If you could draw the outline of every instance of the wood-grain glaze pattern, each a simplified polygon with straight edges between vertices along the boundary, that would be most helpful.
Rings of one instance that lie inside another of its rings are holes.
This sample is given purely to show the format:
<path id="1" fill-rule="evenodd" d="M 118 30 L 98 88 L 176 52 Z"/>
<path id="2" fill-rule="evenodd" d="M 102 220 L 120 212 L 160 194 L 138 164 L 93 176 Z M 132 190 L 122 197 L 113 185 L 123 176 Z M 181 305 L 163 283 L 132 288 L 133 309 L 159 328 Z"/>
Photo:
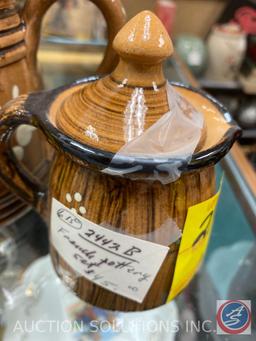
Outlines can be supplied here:
<path id="1" fill-rule="evenodd" d="M 125 123 L 125 110 L 130 100 L 135 89 L 127 87 L 119 88 L 117 83 L 108 76 L 98 81 L 91 83 L 76 92 L 67 98 L 60 107 L 56 117 L 56 125 L 61 131 L 65 131 L 70 136 L 77 140 L 100 149 L 107 150 L 115 153 L 126 143 L 124 131 Z M 144 128 L 145 130 L 158 120 L 162 115 L 168 111 L 168 106 L 166 92 L 166 86 L 163 85 L 156 94 L 153 89 L 143 90 L 147 111 Z M 92 138 L 84 133 L 91 125 L 95 131 L 97 138 Z"/>
<path id="2" fill-rule="evenodd" d="M 116 229 L 134 236 L 145 235 L 153 232 L 153 242 L 159 243 L 157 231 L 169 219 L 174 220 L 178 227 L 183 230 L 188 208 L 211 197 L 215 194 L 215 176 L 214 167 L 205 168 L 200 171 L 184 175 L 177 181 L 168 185 L 163 185 L 159 182 L 137 181 L 119 178 L 115 178 L 79 166 L 74 161 L 68 160 L 64 154 L 59 154 L 54 161 L 50 180 L 51 184 L 49 198 L 55 198 L 70 208 L 75 208 L 79 213 L 79 207 L 84 206 L 87 212 L 85 218 L 97 224 Z M 175 243 L 170 246 L 170 251 L 159 272 L 143 303 L 141 304 L 116 294 L 91 283 L 83 277 L 77 277 L 74 271 L 56 251 L 51 245 L 51 256 L 58 275 L 65 281 L 62 270 L 70 274 L 76 285 L 71 287 L 81 299 L 89 303 L 105 309 L 125 311 L 130 311 L 150 309 L 165 303 L 171 286 L 172 280 L 179 244 Z M 68 203 L 66 199 L 67 192 L 73 195 L 77 192 L 82 193 L 82 202 L 76 203 Z M 171 236 L 167 224 L 165 232 L 165 241 L 170 240 Z"/>

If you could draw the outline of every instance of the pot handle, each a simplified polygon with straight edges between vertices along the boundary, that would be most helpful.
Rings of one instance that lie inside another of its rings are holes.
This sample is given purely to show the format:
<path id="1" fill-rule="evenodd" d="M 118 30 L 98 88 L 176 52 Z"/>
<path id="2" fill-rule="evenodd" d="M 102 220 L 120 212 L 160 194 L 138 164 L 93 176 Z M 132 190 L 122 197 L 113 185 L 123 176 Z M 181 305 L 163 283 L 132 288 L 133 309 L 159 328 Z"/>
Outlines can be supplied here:
<path id="1" fill-rule="evenodd" d="M 25 110 L 24 105 L 28 95 L 23 95 L 7 103 L 0 112 L 0 174 L 5 183 L 20 197 L 39 211 L 43 209 L 44 204 L 47 191 L 45 187 L 26 169 L 19 162 L 12 151 L 10 142 L 11 138 L 17 127 L 22 124 L 28 124 L 37 127 L 36 120 L 32 114 Z"/>
<path id="2" fill-rule="evenodd" d="M 57 0 L 27 0 L 21 14 L 27 26 L 25 39 L 28 51 L 27 52 L 27 60 L 33 74 L 36 74 L 37 66 L 37 52 L 40 40 L 41 23 L 44 15 L 47 11 Z M 116 35 L 126 21 L 126 17 L 124 8 L 122 5 L 121 0 L 89 0 L 92 2 L 100 9 L 104 16 L 108 27 L 108 44 L 103 61 L 102 62 L 98 69 L 98 73 L 107 73 L 111 72 L 118 62 L 118 57 L 112 47 L 112 43 Z"/>

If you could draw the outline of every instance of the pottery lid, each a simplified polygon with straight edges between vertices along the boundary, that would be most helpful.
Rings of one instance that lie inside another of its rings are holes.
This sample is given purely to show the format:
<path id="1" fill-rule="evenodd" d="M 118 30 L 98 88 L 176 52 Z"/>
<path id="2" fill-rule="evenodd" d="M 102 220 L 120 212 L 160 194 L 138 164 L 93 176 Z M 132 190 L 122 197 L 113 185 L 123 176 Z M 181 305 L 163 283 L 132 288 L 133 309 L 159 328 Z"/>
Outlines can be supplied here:
<path id="1" fill-rule="evenodd" d="M 60 130 L 75 140 L 102 150 L 117 153 L 125 144 L 141 135 L 145 131 L 154 124 L 165 114 L 169 111 L 169 106 L 166 89 L 167 82 L 164 76 L 162 62 L 173 53 L 173 45 L 167 32 L 159 18 L 151 12 L 143 11 L 128 22 L 117 35 L 113 43 L 114 48 L 120 56 L 120 61 L 117 67 L 110 75 L 67 92 L 55 112 L 50 111 L 50 120 Z M 202 144 L 206 134 L 202 131 L 201 138 L 198 144 Z"/>
<path id="2" fill-rule="evenodd" d="M 143 11 L 128 22 L 117 35 L 113 43 L 115 49 L 120 57 L 120 62 L 114 71 L 109 75 L 101 79 L 93 78 L 80 81 L 70 86 L 58 90 L 52 93 L 52 98 L 47 117 L 47 122 L 55 128 L 51 131 L 52 136 L 56 134 L 56 141 L 61 139 L 70 152 L 70 157 L 75 156 L 102 169 L 107 167 L 107 172 L 111 169 L 111 174 L 117 173 L 128 174 L 135 170 L 141 173 L 145 171 L 155 174 L 163 170 L 168 173 L 168 180 L 177 178 L 181 169 L 196 169 L 208 164 L 214 163 L 221 159 L 233 144 L 240 131 L 224 108 L 215 100 L 199 90 L 177 84 L 171 84 L 164 78 L 162 62 L 173 53 L 173 46 L 169 36 L 162 23 L 152 12 Z"/>

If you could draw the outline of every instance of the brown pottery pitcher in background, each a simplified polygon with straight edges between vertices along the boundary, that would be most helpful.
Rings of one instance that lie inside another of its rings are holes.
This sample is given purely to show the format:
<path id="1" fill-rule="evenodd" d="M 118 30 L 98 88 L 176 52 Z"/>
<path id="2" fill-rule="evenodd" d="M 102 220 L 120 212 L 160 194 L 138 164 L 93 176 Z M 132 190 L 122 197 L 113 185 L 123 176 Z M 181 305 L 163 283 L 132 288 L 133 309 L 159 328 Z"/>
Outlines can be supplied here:
<path id="1" fill-rule="evenodd" d="M 0 106 L 3 106 L 7 101 L 20 95 L 28 93 L 37 90 L 42 87 L 40 76 L 37 69 L 37 52 L 39 45 L 41 24 L 45 13 L 56 0 L 27 0 L 20 14 L 18 11 L 15 0 L 0 0 Z M 17 129 L 17 131 L 12 142 L 13 150 L 18 158 L 23 162 L 28 169 L 42 179 L 44 179 L 47 173 L 47 165 L 46 161 L 49 156 L 49 150 L 43 140 L 41 134 L 34 127 L 23 125 Z M 116 34 L 125 22 L 125 17 L 123 8 L 120 1 L 96 0 L 91 0 L 102 12 L 108 24 L 108 35 L 109 43 L 103 60 L 98 70 L 99 73 L 109 73 L 117 64 L 118 58 L 111 46 L 111 44 Z M 18 200 L 16 196 L 6 190 L 4 183 L 0 183 L 0 224 L 9 222 L 15 216 L 21 216 L 27 209 L 27 205 Z"/>
<path id="2" fill-rule="evenodd" d="M 183 98 L 181 119 L 190 123 L 194 114 L 185 110 L 190 106 L 202 114 L 203 122 L 198 143 L 189 161 L 185 162 L 164 154 L 148 155 L 146 144 L 144 156 L 122 153 L 122 147 L 144 136 L 161 122 L 166 113 L 176 107 L 175 99 L 168 105 L 167 82 L 163 75 L 162 62 L 172 54 L 172 44 L 168 34 L 159 19 L 152 12 L 144 11 L 127 23 L 116 36 L 113 45 L 120 58 L 120 62 L 111 74 L 102 78 L 89 78 L 52 91 L 36 93 L 21 97 L 4 108 L 0 122 L 0 171 L 7 184 L 22 198 L 40 211 L 47 203 L 51 211 L 51 224 L 50 235 L 52 260 L 57 273 L 68 286 L 84 301 L 102 308 L 123 311 L 147 310 L 165 304 L 171 286 L 180 242 L 172 237 L 172 227 L 177 225 L 179 232 L 183 230 L 189 207 L 213 197 L 216 193 L 214 165 L 224 157 L 240 134 L 240 129 L 231 119 L 225 108 L 208 95 L 184 85 L 171 84 L 178 98 Z M 8 142 L 14 130 L 21 124 L 30 124 L 40 129 L 55 150 L 55 156 L 51 166 L 49 184 L 45 187 L 29 175 L 17 162 L 8 148 Z M 167 166 L 171 169 L 178 163 L 179 176 L 172 181 L 158 181 L 168 174 Z M 189 140 L 186 132 L 180 129 L 177 136 L 185 147 Z M 148 266 L 154 270 L 159 258 L 163 259 L 151 283 Z M 141 259 L 138 244 L 147 251 Z M 143 263 L 148 272 L 135 271 Z M 133 285 L 134 278 L 138 278 L 138 287 Z M 128 274 L 132 283 L 123 280 Z M 156 142 L 164 137 L 156 134 Z M 96 255 L 105 255 L 99 259 L 95 260 Z M 103 267 L 100 275 L 96 272 Z M 161 258 L 166 251 L 166 258 Z M 140 291 L 147 294 L 141 296 Z M 172 125 L 172 119 L 167 124 Z"/>
<path id="3" fill-rule="evenodd" d="M 37 52 L 40 40 L 41 23 L 46 12 L 57 0 L 27 0 L 20 14 L 18 13 L 15 0 L 0 0 L 0 48 L 1 52 L 0 61 L 0 106 L 18 94 L 24 94 L 37 89 L 42 85 L 37 70 Z M 108 24 L 108 34 L 109 44 L 103 60 L 98 70 L 99 73 L 108 73 L 114 68 L 118 61 L 117 56 L 113 50 L 111 44 L 115 36 L 125 22 L 125 17 L 124 10 L 119 0 L 114 1 L 102 0 L 91 0 L 102 12 Z"/>

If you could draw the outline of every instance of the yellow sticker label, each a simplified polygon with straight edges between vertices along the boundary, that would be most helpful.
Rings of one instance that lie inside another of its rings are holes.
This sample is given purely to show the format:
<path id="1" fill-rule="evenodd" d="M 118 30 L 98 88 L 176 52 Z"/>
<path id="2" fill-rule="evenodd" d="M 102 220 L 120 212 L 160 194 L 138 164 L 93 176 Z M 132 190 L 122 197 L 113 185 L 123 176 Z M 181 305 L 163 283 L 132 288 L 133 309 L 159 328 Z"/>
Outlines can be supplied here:
<path id="1" fill-rule="evenodd" d="M 221 189 L 216 195 L 208 200 L 189 208 L 184 228 L 178 255 L 175 268 L 174 276 L 170 292 L 168 297 L 167 302 L 171 301 L 175 297 L 187 286 L 197 271 L 200 265 L 206 251 L 211 233 L 215 213 Z"/>

